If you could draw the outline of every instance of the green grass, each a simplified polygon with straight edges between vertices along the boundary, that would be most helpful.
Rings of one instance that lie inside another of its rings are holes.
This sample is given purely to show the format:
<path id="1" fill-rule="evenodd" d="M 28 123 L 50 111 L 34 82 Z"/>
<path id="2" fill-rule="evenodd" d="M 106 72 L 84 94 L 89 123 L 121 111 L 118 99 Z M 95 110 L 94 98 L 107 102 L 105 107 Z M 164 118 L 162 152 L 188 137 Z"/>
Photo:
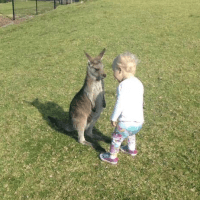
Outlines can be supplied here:
<path id="1" fill-rule="evenodd" d="M 0 144 L 0 196 L 4 199 L 46 199 L 51 200 L 60 199 L 182 199 L 198 199 L 200 190 L 199 177 L 200 143 L 199 90 L 200 58 L 199 54 L 200 44 L 200 3 L 196 0 L 179 0 L 175 1 L 165 0 L 151 0 L 147 1 L 135 0 L 98 0 L 81 4 L 81 3 L 65 6 L 60 6 L 54 11 L 36 17 L 19 25 L 13 25 L 0 29 L 0 96 L 0 130 L 1 135 Z M 75 94 L 81 87 L 84 80 L 87 62 L 83 49 L 93 56 L 97 55 L 105 46 L 107 50 L 103 60 L 107 74 L 105 85 L 107 106 L 96 125 L 96 129 L 109 138 L 113 130 L 109 121 L 115 102 L 115 91 L 118 83 L 113 78 L 111 66 L 113 60 L 118 54 L 127 50 L 137 54 L 141 61 L 138 67 L 136 75 L 142 80 L 145 88 L 145 123 L 143 128 L 137 136 L 137 148 L 139 153 L 134 160 L 127 155 L 119 153 L 119 162 L 117 166 L 112 166 L 99 160 L 101 149 L 109 150 L 109 143 L 93 141 L 98 145 L 96 149 L 80 145 L 72 135 L 66 135 L 61 133 L 48 123 L 47 116 L 51 115 L 64 119 L 67 114 L 70 102 Z"/>
<path id="2" fill-rule="evenodd" d="M 11 2 L 9 3 L 0 3 L 0 15 L 2 15 L 12 17 L 12 3 Z"/>

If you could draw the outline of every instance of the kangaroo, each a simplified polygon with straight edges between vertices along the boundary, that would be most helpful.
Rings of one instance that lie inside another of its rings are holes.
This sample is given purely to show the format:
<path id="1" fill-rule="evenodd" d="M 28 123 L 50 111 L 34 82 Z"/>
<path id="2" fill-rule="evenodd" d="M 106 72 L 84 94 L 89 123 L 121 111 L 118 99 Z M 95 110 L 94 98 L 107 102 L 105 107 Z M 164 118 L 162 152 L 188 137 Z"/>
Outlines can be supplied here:
<path id="1" fill-rule="evenodd" d="M 92 146 L 91 142 L 86 141 L 84 135 L 85 131 L 90 137 L 96 137 L 92 134 L 92 130 L 101 113 L 106 106 L 104 94 L 104 79 L 106 75 L 104 71 L 104 66 L 101 61 L 106 50 L 107 49 L 103 49 L 101 53 L 97 57 L 93 58 L 87 53 L 85 51 L 85 54 L 88 59 L 87 73 L 85 78 L 85 82 L 79 92 L 75 95 L 70 104 L 69 113 L 69 122 L 65 123 L 54 118 L 49 116 L 49 120 L 54 123 L 59 127 L 67 131 L 72 131 L 76 130 L 78 133 L 78 140 L 81 144 L 86 145 Z"/>

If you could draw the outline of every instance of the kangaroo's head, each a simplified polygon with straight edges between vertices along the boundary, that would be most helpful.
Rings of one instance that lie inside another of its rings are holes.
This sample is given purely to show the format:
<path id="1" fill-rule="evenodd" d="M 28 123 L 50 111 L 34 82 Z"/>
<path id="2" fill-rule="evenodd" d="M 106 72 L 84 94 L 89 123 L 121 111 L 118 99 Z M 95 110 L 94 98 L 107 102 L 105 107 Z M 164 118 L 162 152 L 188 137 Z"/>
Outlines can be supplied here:
<path id="1" fill-rule="evenodd" d="M 94 79 L 98 81 L 105 78 L 106 76 L 105 72 L 104 71 L 104 66 L 102 62 L 101 61 L 106 50 L 105 47 L 102 51 L 97 57 L 93 58 L 88 54 L 85 51 L 85 54 L 88 59 L 88 74 Z"/>

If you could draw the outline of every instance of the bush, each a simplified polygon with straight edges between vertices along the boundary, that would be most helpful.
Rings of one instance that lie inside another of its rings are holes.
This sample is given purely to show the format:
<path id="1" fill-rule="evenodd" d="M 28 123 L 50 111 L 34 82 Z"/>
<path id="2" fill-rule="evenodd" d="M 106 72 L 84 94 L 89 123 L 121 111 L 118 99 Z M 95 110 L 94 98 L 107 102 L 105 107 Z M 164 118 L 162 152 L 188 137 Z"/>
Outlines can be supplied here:
<path id="1" fill-rule="evenodd" d="M 6 0 L 0 0 L 0 3 L 5 3 L 9 1 Z"/>

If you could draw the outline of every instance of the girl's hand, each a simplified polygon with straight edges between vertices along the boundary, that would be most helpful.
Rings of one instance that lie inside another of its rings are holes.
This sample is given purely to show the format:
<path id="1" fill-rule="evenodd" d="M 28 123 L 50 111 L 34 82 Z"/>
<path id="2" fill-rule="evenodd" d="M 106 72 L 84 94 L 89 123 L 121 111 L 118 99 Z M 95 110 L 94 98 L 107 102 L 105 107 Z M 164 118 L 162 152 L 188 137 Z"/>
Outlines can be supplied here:
<path id="1" fill-rule="evenodd" d="M 117 122 L 113 121 L 111 121 L 111 125 L 114 127 L 118 126 L 117 125 Z"/>

